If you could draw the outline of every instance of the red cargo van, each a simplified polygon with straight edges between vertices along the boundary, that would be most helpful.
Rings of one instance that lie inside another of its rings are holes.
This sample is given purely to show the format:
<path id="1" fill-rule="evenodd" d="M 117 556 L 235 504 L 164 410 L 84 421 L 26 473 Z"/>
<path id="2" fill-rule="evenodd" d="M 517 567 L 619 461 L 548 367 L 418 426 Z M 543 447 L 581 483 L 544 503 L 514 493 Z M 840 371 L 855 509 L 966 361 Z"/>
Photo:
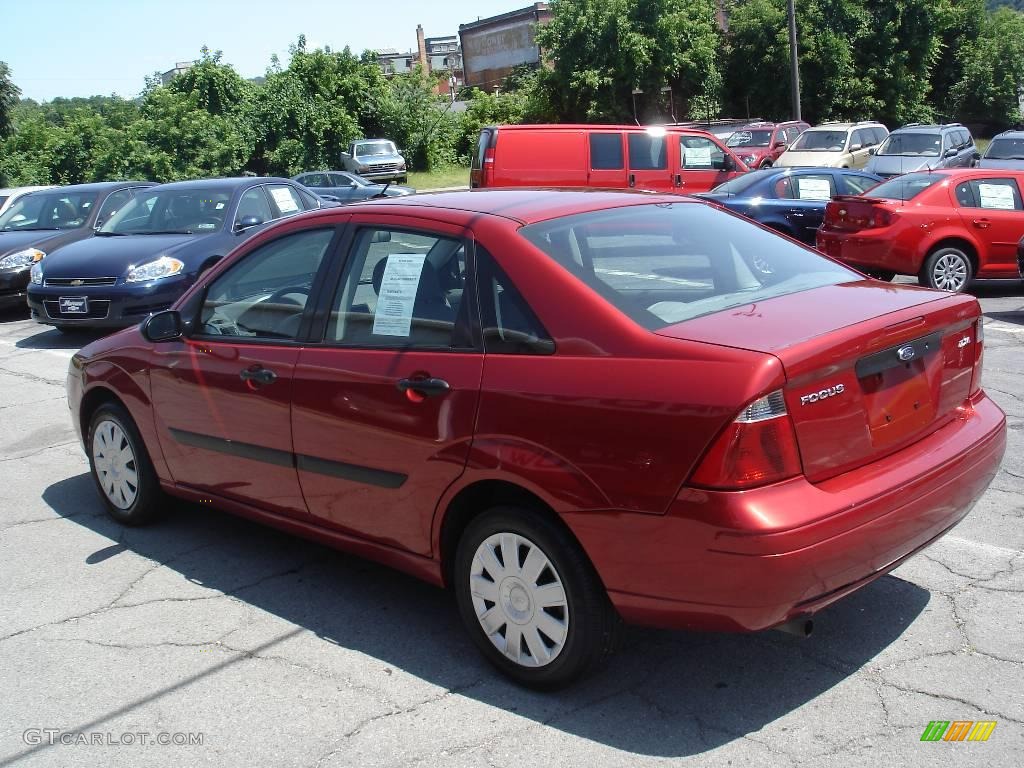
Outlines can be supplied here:
<path id="1" fill-rule="evenodd" d="M 713 135 L 705 131 L 675 126 L 581 125 L 508 125 L 482 128 L 471 166 L 471 187 L 548 187 L 631 188 L 689 193 L 706 191 L 749 170 L 736 155 Z"/>

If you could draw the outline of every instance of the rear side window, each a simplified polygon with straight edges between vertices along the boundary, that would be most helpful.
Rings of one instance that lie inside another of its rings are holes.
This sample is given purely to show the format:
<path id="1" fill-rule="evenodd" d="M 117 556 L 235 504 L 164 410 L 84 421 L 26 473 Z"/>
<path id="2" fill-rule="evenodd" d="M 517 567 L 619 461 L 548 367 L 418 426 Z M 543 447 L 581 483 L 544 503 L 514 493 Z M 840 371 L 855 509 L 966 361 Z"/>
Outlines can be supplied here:
<path id="1" fill-rule="evenodd" d="M 554 352 L 555 346 L 549 335 L 523 297 L 485 249 L 478 247 L 476 252 L 478 287 L 481 306 L 482 328 L 485 351 L 490 354 L 549 354 Z"/>
<path id="2" fill-rule="evenodd" d="M 805 248 L 773 235 L 758 226 L 707 205 L 688 203 L 634 205 L 559 218 L 523 227 L 519 233 L 624 314 L 645 328 L 655 330 L 678 322 L 783 295 L 860 279 L 857 274 Z"/>
<path id="3" fill-rule="evenodd" d="M 912 199 L 929 187 L 947 178 L 941 175 L 926 173 L 913 173 L 895 177 L 879 184 L 864 194 L 868 197 L 906 201 Z"/>
<path id="4" fill-rule="evenodd" d="M 267 189 L 270 195 L 273 206 L 277 209 L 277 217 L 285 217 L 293 215 L 305 210 L 305 206 L 296 189 L 286 185 L 268 185 Z"/>
<path id="5" fill-rule="evenodd" d="M 960 206 L 966 207 L 996 210 L 1008 210 L 1019 211 L 1023 210 L 1020 192 L 1015 181 L 1011 179 L 1001 178 L 969 180 L 956 186 L 955 193 Z"/>
<path id="6" fill-rule="evenodd" d="M 624 159 L 622 135 L 618 133 L 591 133 L 589 137 L 590 153 L 590 167 L 594 170 L 620 170 L 624 168 Z"/>
<path id="7" fill-rule="evenodd" d="M 629 153 L 629 166 L 631 170 L 660 170 L 667 169 L 666 139 L 664 135 L 655 136 L 645 133 L 630 133 L 628 137 Z"/>
<path id="8" fill-rule="evenodd" d="M 827 201 L 836 193 L 834 179 L 831 174 L 802 174 L 791 176 L 784 176 L 775 183 L 776 198 L 782 198 L 821 201 Z"/>

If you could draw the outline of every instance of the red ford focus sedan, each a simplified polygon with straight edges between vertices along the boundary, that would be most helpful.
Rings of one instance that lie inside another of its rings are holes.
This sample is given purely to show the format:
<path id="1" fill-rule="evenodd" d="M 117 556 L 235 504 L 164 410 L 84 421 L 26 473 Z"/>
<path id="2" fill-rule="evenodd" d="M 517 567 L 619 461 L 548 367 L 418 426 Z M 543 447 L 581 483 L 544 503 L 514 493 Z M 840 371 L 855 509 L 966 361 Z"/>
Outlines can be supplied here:
<path id="1" fill-rule="evenodd" d="M 898 274 L 916 275 L 921 285 L 952 291 L 963 291 L 973 278 L 1019 278 L 1016 245 L 1024 231 L 1024 202 L 1021 194 L 1024 172 L 990 169 L 957 169 L 909 174 L 891 179 L 856 197 L 838 197 L 827 205 L 823 223 L 817 234 L 817 247 L 824 253 L 886 280 Z"/>
<path id="2" fill-rule="evenodd" d="M 1005 448 L 1005 416 L 981 389 L 982 329 L 978 303 L 971 297 L 879 283 L 717 207 L 687 198 L 626 193 L 496 190 L 418 196 L 311 213 L 286 220 L 248 241 L 206 274 L 172 309 L 84 348 L 71 362 L 68 398 L 101 496 L 113 517 L 129 526 L 150 521 L 174 498 L 204 502 L 385 563 L 453 591 L 465 625 L 484 655 L 515 681 L 542 688 L 565 684 L 601 661 L 613 648 L 620 622 L 728 632 L 809 625 L 808 617 L 900 564 L 958 524 L 993 478 Z"/>

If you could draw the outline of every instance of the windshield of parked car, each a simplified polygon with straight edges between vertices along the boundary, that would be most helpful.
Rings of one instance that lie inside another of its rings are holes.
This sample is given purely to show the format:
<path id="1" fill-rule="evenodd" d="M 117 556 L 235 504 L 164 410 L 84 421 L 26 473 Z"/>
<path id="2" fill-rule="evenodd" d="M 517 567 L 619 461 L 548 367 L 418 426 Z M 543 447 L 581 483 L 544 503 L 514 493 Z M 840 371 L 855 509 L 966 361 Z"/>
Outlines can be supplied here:
<path id="1" fill-rule="evenodd" d="M 764 178 L 778 173 L 778 169 L 764 169 L 749 172 L 714 187 L 711 191 L 717 193 L 739 195 L 745 192 Z"/>
<path id="2" fill-rule="evenodd" d="M 936 133 L 892 133 L 883 143 L 877 152 L 878 155 L 889 156 L 938 156 L 940 151 L 942 142 L 940 134 Z"/>
<path id="3" fill-rule="evenodd" d="M 393 142 L 389 141 L 373 141 L 356 144 L 355 153 L 357 157 L 362 157 L 383 155 L 398 154 Z"/>
<path id="4" fill-rule="evenodd" d="M 845 147 L 848 134 L 846 130 L 808 130 L 800 135 L 790 148 L 794 151 L 842 151 Z"/>
<path id="5" fill-rule="evenodd" d="M 913 198 L 929 187 L 947 178 L 940 174 L 924 173 L 912 173 L 893 178 L 877 185 L 863 194 L 867 197 L 905 201 Z"/>
<path id="6" fill-rule="evenodd" d="M 862 279 L 859 275 L 807 249 L 707 204 L 683 203 L 660 204 L 616 208 L 558 218 L 523 227 L 520 234 L 635 322 L 651 330 L 720 311 L 810 289 Z"/>
<path id="7" fill-rule="evenodd" d="M 55 230 L 77 229 L 84 226 L 98 197 L 97 193 L 38 192 L 22 196 L 6 211 L 0 217 L 0 230 L 7 231 Z"/>
<path id="8" fill-rule="evenodd" d="M 0 208 L 4 207 L 3 206 L 9 198 L 9 196 L 5 195 L 0 195 Z"/>
<path id="9" fill-rule="evenodd" d="M 177 188 L 163 189 L 156 187 L 138 195 L 100 228 L 98 235 L 202 234 L 220 230 L 223 224 L 232 190 L 223 188 Z"/>
<path id="10" fill-rule="evenodd" d="M 984 154 L 985 159 L 1002 160 L 1024 160 L 1024 138 L 994 138 Z"/>
<path id="11" fill-rule="evenodd" d="M 772 130 L 741 130 L 731 135 L 727 142 L 727 146 L 732 147 L 768 147 L 771 138 Z"/>

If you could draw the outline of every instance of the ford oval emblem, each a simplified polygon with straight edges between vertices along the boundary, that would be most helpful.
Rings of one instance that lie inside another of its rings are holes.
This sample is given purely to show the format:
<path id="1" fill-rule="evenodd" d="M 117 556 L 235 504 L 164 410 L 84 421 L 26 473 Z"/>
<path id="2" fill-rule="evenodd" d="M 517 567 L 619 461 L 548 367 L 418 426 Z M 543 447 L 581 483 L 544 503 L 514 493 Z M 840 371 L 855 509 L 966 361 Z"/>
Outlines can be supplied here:
<path id="1" fill-rule="evenodd" d="M 897 356 L 902 361 L 908 361 L 914 358 L 916 353 L 914 347 L 911 345 L 901 347 L 897 351 Z"/>

